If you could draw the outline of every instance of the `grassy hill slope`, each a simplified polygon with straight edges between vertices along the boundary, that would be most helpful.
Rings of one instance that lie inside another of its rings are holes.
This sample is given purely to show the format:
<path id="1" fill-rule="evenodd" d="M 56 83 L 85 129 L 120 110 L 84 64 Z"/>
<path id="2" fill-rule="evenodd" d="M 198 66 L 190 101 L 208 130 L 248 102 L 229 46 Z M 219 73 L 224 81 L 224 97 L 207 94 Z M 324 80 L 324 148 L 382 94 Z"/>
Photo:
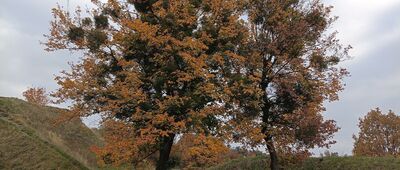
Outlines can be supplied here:
<path id="1" fill-rule="evenodd" d="M 0 169 L 66 169 L 84 169 L 88 168 L 92 169 L 97 167 L 94 153 L 89 151 L 90 146 L 102 144 L 100 138 L 88 128 L 78 119 L 70 122 L 57 125 L 54 124 L 55 120 L 59 115 L 62 110 L 54 107 L 43 107 L 31 104 L 19 99 L 0 97 Z"/>
<path id="2" fill-rule="evenodd" d="M 2 119 L 0 119 L 0 137 L 1 135 L 0 144 L 0 169 L 50 169 L 54 168 L 69 169 L 87 169 L 84 165 L 77 161 L 72 158 L 56 148 L 50 145 L 33 134 L 33 132 L 27 130 L 22 127 L 19 127 L 13 124 Z"/>
<path id="3" fill-rule="evenodd" d="M 388 157 L 352 157 L 334 157 L 314 158 L 310 158 L 306 160 L 303 164 L 299 165 L 286 166 L 284 169 L 295 170 L 363 170 L 368 169 L 381 170 L 396 169 L 400 169 L 400 159 L 396 158 Z M 264 157 L 252 157 L 250 158 L 244 158 L 233 160 L 217 166 L 210 168 L 210 170 L 262 170 L 269 169 L 268 164 L 269 161 Z"/>

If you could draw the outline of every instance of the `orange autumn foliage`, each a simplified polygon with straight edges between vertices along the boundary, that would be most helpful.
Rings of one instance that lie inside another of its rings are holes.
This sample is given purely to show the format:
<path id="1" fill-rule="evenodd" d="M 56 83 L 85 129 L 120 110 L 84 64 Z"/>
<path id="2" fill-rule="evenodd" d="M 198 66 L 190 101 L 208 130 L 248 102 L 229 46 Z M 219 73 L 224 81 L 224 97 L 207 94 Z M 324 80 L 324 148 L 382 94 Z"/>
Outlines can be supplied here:
<path id="1" fill-rule="evenodd" d="M 355 141 L 354 145 L 353 154 L 356 156 L 393 156 L 397 157 L 400 156 L 400 117 L 390 110 L 388 114 L 383 114 L 379 108 L 374 109 L 376 110 L 371 110 L 364 118 L 360 118 L 360 121 L 358 125 L 360 129 L 358 136 L 352 135 Z"/>
<path id="2" fill-rule="evenodd" d="M 43 106 L 47 105 L 49 102 L 50 101 L 46 93 L 46 90 L 44 88 L 40 88 L 38 87 L 36 88 L 29 88 L 25 91 L 23 92 L 23 96 L 26 98 L 24 99 L 30 103 L 31 103 Z"/>
<path id="3" fill-rule="evenodd" d="M 298 0 L 283 1 L 279 0 L 202 0 L 130 0 L 126 1 L 112 0 L 106 2 L 91 0 L 97 6 L 84 17 L 79 7 L 73 15 L 59 7 L 53 10 L 54 19 L 51 23 L 51 29 L 45 44 L 48 51 L 61 50 L 79 51 L 85 53 L 80 62 L 72 64 L 70 71 L 65 71 L 56 79 L 60 87 L 54 94 L 59 102 L 72 101 L 71 112 L 65 116 L 76 117 L 101 114 L 110 131 L 106 136 L 106 145 L 97 149 L 97 153 L 102 157 L 108 157 L 106 162 L 117 163 L 141 161 L 156 150 L 159 154 L 157 169 L 168 169 L 169 156 L 174 141 L 178 135 L 191 134 L 208 137 L 203 140 L 216 144 L 218 139 L 229 142 L 239 142 L 252 147 L 266 146 L 271 158 L 271 169 L 279 169 L 278 154 L 299 153 L 308 157 L 308 150 L 316 146 L 327 147 L 335 142 L 331 138 L 338 128 L 333 120 L 325 120 L 321 114 L 325 109 L 322 102 L 338 100 L 338 91 L 344 89 L 342 79 L 349 74 L 345 69 L 340 68 L 338 64 L 348 57 L 348 48 L 344 48 L 336 38 L 336 34 L 326 32 L 336 18 L 330 16 L 330 9 L 317 0 L 302 1 Z M 204 159 L 196 160 L 212 163 L 214 159 L 209 160 L 213 153 L 202 153 L 198 151 L 211 144 L 198 142 L 187 159 L 194 159 L 203 154 L 207 155 Z"/>
<path id="4" fill-rule="evenodd" d="M 179 157 L 181 162 L 181 167 L 187 169 L 193 168 L 208 167 L 218 164 L 226 160 L 226 155 L 229 151 L 229 148 L 219 139 L 214 137 L 201 135 L 189 134 L 184 134 L 180 139 L 175 146 L 173 153 Z"/>
<path id="5" fill-rule="evenodd" d="M 79 62 L 71 64 L 71 70 L 63 72 L 55 78 L 60 87 L 53 95 L 61 102 L 72 101 L 71 112 L 63 116 L 76 117 L 101 114 L 106 124 L 110 127 L 110 133 L 106 133 L 106 146 L 95 149 L 101 157 L 107 156 L 107 161 L 99 160 L 105 163 L 110 162 L 115 164 L 126 163 L 136 163 L 155 151 L 159 153 L 156 169 L 167 169 L 169 157 L 173 142 L 177 135 L 191 133 L 215 136 L 220 135 L 219 118 L 224 112 L 224 108 L 221 104 L 225 97 L 222 90 L 228 87 L 223 74 L 227 60 L 239 62 L 239 46 L 247 42 L 247 30 L 241 17 L 243 10 L 243 1 L 207 0 L 131 0 L 127 1 L 109 0 L 107 2 L 92 0 L 96 8 L 85 13 L 78 7 L 74 13 L 70 13 L 59 7 L 53 9 L 54 18 L 51 24 L 50 32 L 45 43 L 48 51 L 62 50 L 79 51 L 84 54 Z"/>
<path id="6" fill-rule="evenodd" d="M 138 165 L 140 163 L 145 159 L 155 153 L 157 150 L 151 136 L 142 136 L 145 138 L 139 138 L 134 135 L 133 128 L 128 126 L 123 122 L 116 120 L 106 120 L 102 125 L 103 134 L 104 139 L 107 143 L 104 147 L 94 146 L 90 149 L 98 156 L 99 165 L 106 165 L 110 164 L 116 166 L 120 165 L 124 163 L 134 163 L 134 165 Z"/>

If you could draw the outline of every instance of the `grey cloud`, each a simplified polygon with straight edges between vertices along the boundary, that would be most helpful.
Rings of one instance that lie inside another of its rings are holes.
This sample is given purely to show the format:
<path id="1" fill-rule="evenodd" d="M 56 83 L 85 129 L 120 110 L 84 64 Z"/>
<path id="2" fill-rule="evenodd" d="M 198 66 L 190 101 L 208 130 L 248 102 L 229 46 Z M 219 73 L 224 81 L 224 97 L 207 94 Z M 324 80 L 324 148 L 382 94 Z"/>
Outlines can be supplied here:
<path id="1" fill-rule="evenodd" d="M 0 95 L 5 96 L 9 96 L 20 97 L 23 90 L 29 86 L 42 86 L 52 90 L 56 88 L 56 84 L 53 80 L 55 74 L 64 69 L 68 69 L 67 61 L 72 60 L 76 60 L 76 56 L 67 52 L 57 52 L 49 53 L 44 51 L 44 46 L 38 42 L 44 40 L 43 34 L 48 33 L 49 23 L 52 17 L 51 14 L 51 8 L 55 6 L 56 2 L 48 0 L 42 1 L 15 1 L 7 0 L 2 2 L 0 9 L 0 23 L 4 23 L 0 29 L 0 66 L 1 70 L 0 75 Z"/>
<path id="2" fill-rule="evenodd" d="M 332 151 L 336 151 L 342 154 L 350 154 L 353 147 L 352 135 L 358 133 L 358 119 L 363 116 L 372 109 L 379 107 L 385 112 L 391 109 L 400 114 L 400 106 L 398 102 L 400 99 L 400 69 L 397 64 L 400 63 L 400 49 L 398 45 L 400 42 L 400 37 L 397 37 L 394 41 L 384 43 L 386 44 L 376 45 L 380 47 L 372 50 L 365 56 L 358 56 L 364 58 L 357 62 L 349 65 L 348 69 L 351 73 L 351 77 L 345 79 L 347 85 L 345 89 L 340 95 L 340 100 L 336 102 L 326 104 L 327 112 L 324 114 L 329 118 L 336 120 L 341 129 L 335 136 L 338 143 L 332 147 Z M 369 42 L 373 44 L 375 42 Z"/>
<path id="3" fill-rule="evenodd" d="M 398 30 L 400 25 L 400 20 L 398 16 L 400 16 L 400 10 L 399 12 L 400 6 L 400 2 L 396 5 L 392 6 L 384 11 L 381 11 L 381 15 L 377 17 L 372 20 L 372 27 L 366 28 L 364 29 L 368 29 L 370 34 L 364 38 L 371 40 L 378 37 L 385 33 L 389 33 Z"/>

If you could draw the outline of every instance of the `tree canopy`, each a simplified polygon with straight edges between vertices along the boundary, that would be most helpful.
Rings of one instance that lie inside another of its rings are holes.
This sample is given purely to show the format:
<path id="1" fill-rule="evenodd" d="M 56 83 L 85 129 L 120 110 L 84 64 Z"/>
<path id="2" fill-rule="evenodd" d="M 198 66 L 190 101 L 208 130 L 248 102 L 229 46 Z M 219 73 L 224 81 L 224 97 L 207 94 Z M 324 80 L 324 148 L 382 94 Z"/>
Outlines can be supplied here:
<path id="1" fill-rule="evenodd" d="M 47 93 L 46 94 L 46 89 L 41 87 L 30 87 L 32 88 L 28 88 L 27 90 L 23 92 L 23 96 L 26 98 L 24 99 L 30 103 L 31 103 L 43 106 L 47 105 L 50 101 L 50 100 Z"/>
<path id="2" fill-rule="evenodd" d="M 396 157 L 400 155 L 400 116 L 396 115 L 393 111 L 389 111 L 385 116 L 379 108 L 377 108 L 367 113 L 367 115 L 360 119 L 359 124 L 360 131 L 357 136 L 354 135 L 353 137 L 355 141 L 354 145 L 353 154 L 356 156 L 396 156 Z"/>
<path id="3" fill-rule="evenodd" d="M 71 112 L 66 116 L 77 117 L 98 114 L 102 114 L 104 123 L 111 130 L 106 137 L 107 144 L 104 148 L 97 151 L 107 156 L 107 162 L 115 163 L 140 161 L 150 154 L 158 151 L 160 153 L 157 169 L 166 169 L 172 145 L 177 134 L 192 133 L 208 135 L 215 135 L 218 131 L 218 121 L 217 116 L 222 113 L 223 90 L 226 85 L 223 75 L 225 61 L 235 61 L 237 57 L 239 44 L 245 43 L 246 32 L 244 22 L 240 17 L 241 13 L 241 1 L 207 0 L 158 0 L 130 0 L 126 1 L 110 0 L 105 3 L 93 0 L 96 8 L 84 14 L 79 7 L 73 16 L 60 7 L 53 9 L 54 18 L 51 24 L 51 30 L 46 42 L 47 50 L 51 51 L 65 49 L 73 51 L 82 51 L 84 55 L 80 62 L 71 65 L 72 70 L 63 72 L 56 79 L 60 87 L 53 95 L 58 98 L 58 102 L 72 101 Z"/>
<path id="4" fill-rule="evenodd" d="M 333 120 L 324 120 L 322 114 L 325 110 L 323 102 L 338 100 L 338 92 L 342 90 L 344 85 L 342 79 L 349 74 L 345 69 L 338 67 L 339 63 L 348 58 L 348 51 L 351 47 L 343 47 L 336 38 L 336 32 L 329 31 L 330 26 L 337 18 L 330 15 L 331 7 L 327 7 L 319 1 L 307 1 L 291 0 L 287 1 L 273 0 L 250 0 L 247 5 L 249 40 L 244 46 L 246 54 L 244 55 L 239 69 L 233 71 L 229 82 L 231 87 L 227 92 L 231 96 L 226 103 L 232 132 L 232 138 L 252 146 L 262 145 L 267 147 L 271 157 L 271 169 L 279 169 L 277 152 L 290 154 L 297 153 L 307 154 L 309 149 L 316 146 L 327 147 L 335 142 L 331 139 L 338 128 Z"/>
<path id="5" fill-rule="evenodd" d="M 136 162 L 141 161 L 154 152 L 159 152 L 158 169 L 166 169 L 173 141 L 179 134 L 194 134 L 215 140 L 209 136 L 217 137 L 228 142 L 238 142 L 254 147 L 262 145 L 267 146 L 271 160 L 271 169 L 279 169 L 277 152 L 284 153 L 308 153 L 308 149 L 318 146 L 328 146 L 333 143 L 331 137 L 338 129 L 333 120 L 324 120 L 321 114 L 324 110 L 323 102 L 338 100 L 337 94 L 343 87 L 342 78 L 348 74 L 346 70 L 339 68 L 338 64 L 346 58 L 348 48 L 343 48 L 336 38 L 336 33 L 329 33 L 328 28 L 336 18 L 330 16 L 330 7 L 326 7 L 319 1 L 243 0 L 130 0 L 126 1 L 112 0 L 105 2 L 91 0 L 97 7 L 84 13 L 79 7 L 73 15 L 59 7 L 53 10 L 54 17 L 46 45 L 48 51 L 61 50 L 82 51 L 84 55 L 80 62 L 71 64 L 71 71 L 65 71 L 55 79 L 61 87 L 53 94 L 59 102 L 72 101 L 71 113 L 65 116 L 76 117 L 98 114 L 103 115 L 103 123 L 109 130 L 106 136 L 107 145 L 97 151 L 107 163 Z"/>

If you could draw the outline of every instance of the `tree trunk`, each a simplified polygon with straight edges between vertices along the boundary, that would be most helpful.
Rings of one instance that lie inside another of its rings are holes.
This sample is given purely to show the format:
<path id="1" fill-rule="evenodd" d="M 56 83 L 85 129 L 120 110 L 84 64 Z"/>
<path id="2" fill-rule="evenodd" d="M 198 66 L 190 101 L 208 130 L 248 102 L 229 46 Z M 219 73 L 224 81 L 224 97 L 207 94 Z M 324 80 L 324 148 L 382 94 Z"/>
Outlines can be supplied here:
<path id="1" fill-rule="evenodd" d="M 169 167 L 168 163 L 170 154 L 174 139 L 175 135 L 176 134 L 170 134 L 169 136 L 165 137 L 164 136 L 161 140 L 159 154 L 159 161 L 158 159 L 156 170 L 167 170 Z"/>
<path id="2" fill-rule="evenodd" d="M 279 169 L 279 165 L 278 158 L 275 147 L 273 142 L 272 137 L 266 137 L 265 139 L 270 158 L 270 169 L 273 170 L 277 170 Z"/>

